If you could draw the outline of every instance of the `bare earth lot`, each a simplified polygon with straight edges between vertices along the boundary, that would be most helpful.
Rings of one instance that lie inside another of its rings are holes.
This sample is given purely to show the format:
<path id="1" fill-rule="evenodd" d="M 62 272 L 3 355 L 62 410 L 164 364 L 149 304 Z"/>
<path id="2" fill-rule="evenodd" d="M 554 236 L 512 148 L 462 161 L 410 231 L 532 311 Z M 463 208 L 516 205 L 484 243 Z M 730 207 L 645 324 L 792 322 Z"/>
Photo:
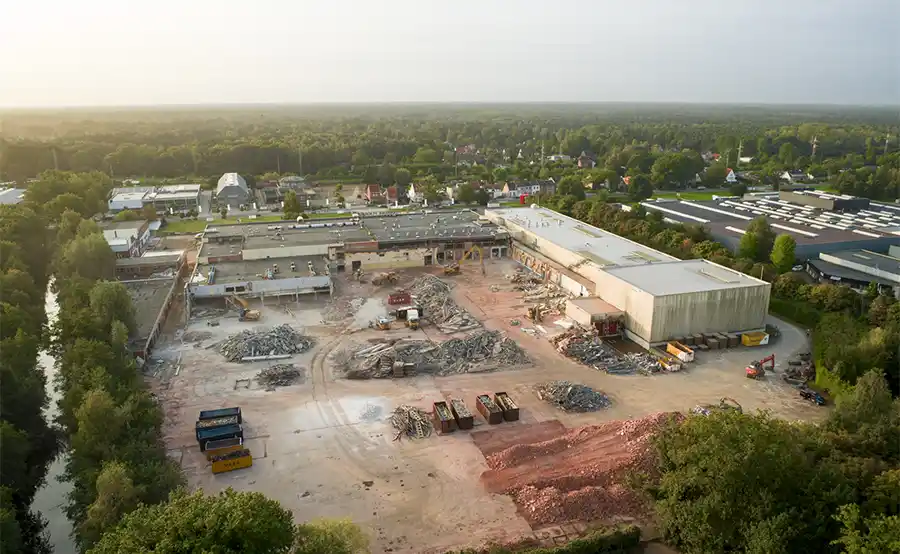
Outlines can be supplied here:
<path id="1" fill-rule="evenodd" d="M 487 261 L 485 277 L 477 267 L 467 265 L 460 276 L 446 278 L 456 284 L 453 294 L 458 303 L 484 322 L 485 327 L 509 333 L 536 361 L 532 367 L 500 372 L 382 380 L 352 381 L 334 379 L 329 355 L 346 344 L 387 336 L 447 339 L 426 321 L 419 332 L 398 327 L 386 333 L 364 328 L 365 321 L 377 314 L 389 290 L 337 278 L 335 306 L 345 306 L 350 298 L 360 298 L 364 316 L 348 312 L 344 322 L 324 323 L 324 313 L 334 313 L 323 300 L 262 307 L 262 322 L 238 323 L 236 316 L 218 317 L 219 327 L 208 327 L 205 320 L 192 320 L 185 331 L 213 334 L 198 345 L 174 340 L 162 345 L 153 357 L 179 360 L 177 368 L 162 376 L 157 387 L 166 412 L 166 440 L 171 456 L 180 461 L 191 485 L 212 492 L 228 487 L 262 492 L 292 509 L 298 521 L 322 517 L 350 517 L 371 535 L 373 551 L 422 553 L 536 534 L 543 537 L 575 533 L 579 527 L 532 529 L 508 495 L 488 493 L 480 478 L 489 468 L 470 434 L 490 428 L 476 412 L 476 429 L 426 439 L 393 441 L 394 431 L 386 419 L 398 404 L 413 404 L 430 411 L 432 402 L 451 396 L 464 399 L 474 413 L 476 395 L 506 390 L 521 408 L 521 422 L 490 426 L 494 449 L 556 436 L 566 428 L 618 419 L 628 419 L 662 411 L 687 411 L 697 404 L 714 403 L 724 396 L 734 397 L 747 410 L 763 409 L 789 419 L 819 419 L 825 412 L 802 401 L 776 377 L 760 383 L 744 378 L 744 366 L 750 361 L 775 352 L 779 370 L 793 353 L 805 349 L 804 333 L 779 321 L 783 335 L 776 345 L 753 350 L 742 348 L 698 355 L 699 361 L 680 374 L 610 376 L 561 357 L 541 333 L 531 336 L 521 329 L 533 327 L 524 317 L 524 302 L 503 276 L 515 270 L 513 261 Z M 286 322 L 318 341 L 313 349 L 289 361 L 307 370 L 304 383 L 266 392 L 251 379 L 266 363 L 231 364 L 207 346 L 243 329 L 272 326 Z M 244 413 L 245 440 L 254 457 L 253 468 L 214 476 L 194 439 L 194 423 L 200 410 L 239 405 Z M 574 380 L 605 392 L 614 403 L 609 409 L 589 414 L 566 414 L 538 400 L 532 391 L 534 384 L 553 379 Z M 425 270 L 403 272 L 401 285 Z M 542 326 L 551 334 L 562 330 L 547 321 Z M 538 429 L 525 425 L 544 422 Z"/>

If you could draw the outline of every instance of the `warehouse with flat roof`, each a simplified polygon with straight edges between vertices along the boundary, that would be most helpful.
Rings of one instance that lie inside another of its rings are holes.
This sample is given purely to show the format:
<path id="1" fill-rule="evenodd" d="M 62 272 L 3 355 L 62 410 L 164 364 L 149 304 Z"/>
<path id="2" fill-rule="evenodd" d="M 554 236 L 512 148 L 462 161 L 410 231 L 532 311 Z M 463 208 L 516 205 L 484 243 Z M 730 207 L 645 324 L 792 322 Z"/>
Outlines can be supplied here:
<path id="1" fill-rule="evenodd" d="M 860 249 L 886 251 L 892 245 L 900 245 L 900 206 L 872 202 L 867 199 L 844 195 L 840 196 L 814 191 L 784 191 L 777 197 L 746 197 L 742 199 L 726 198 L 709 201 L 696 201 L 663 199 L 641 202 L 646 209 L 660 213 L 669 222 L 700 225 L 707 229 L 714 239 L 736 252 L 748 224 L 757 217 L 765 217 L 776 234 L 788 234 L 796 240 L 795 256 L 800 260 L 817 259 L 821 253 Z"/>
<path id="2" fill-rule="evenodd" d="M 509 232 L 513 257 L 549 281 L 556 283 L 576 296 L 596 296 L 624 313 L 625 336 L 644 347 L 664 342 L 674 337 L 698 333 L 742 332 L 764 328 L 770 294 L 769 283 L 705 260 L 682 260 L 550 210 L 538 207 L 486 210 L 486 217 Z"/>

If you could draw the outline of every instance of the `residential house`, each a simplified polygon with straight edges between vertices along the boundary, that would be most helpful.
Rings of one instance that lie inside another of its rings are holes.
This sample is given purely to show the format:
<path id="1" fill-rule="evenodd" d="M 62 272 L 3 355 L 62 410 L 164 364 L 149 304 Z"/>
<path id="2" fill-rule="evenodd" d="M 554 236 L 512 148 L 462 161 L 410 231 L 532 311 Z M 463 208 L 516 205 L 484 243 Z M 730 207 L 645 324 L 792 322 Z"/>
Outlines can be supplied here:
<path id="1" fill-rule="evenodd" d="M 482 187 L 488 194 L 490 199 L 496 199 L 504 197 L 504 189 L 505 183 L 493 183 L 491 184 L 486 184 Z"/>
<path id="2" fill-rule="evenodd" d="M 294 189 L 299 188 L 305 188 L 307 185 L 303 176 L 286 176 L 279 179 L 278 184 L 281 189 L 290 188 Z"/>
<path id="3" fill-rule="evenodd" d="M 140 257 L 143 253 L 150 240 L 150 233 L 149 222 L 144 220 L 111 222 L 103 226 L 103 235 L 112 250 L 118 258 Z"/>
<path id="4" fill-rule="evenodd" d="M 370 204 L 385 204 L 385 198 L 381 189 L 380 185 L 376 184 L 367 184 L 366 187 L 365 197 L 367 202 Z"/>
<path id="5" fill-rule="evenodd" d="M 731 184 L 739 182 L 737 176 L 732 168 L 727 168 L 726 171 L 725 181 Z"/>
<path id="6" fill-rule="evenodd" d="M 579 168 L 584 169 L 591 169 L 596 166 L 596 162 L 593 157 L 583 150 L 581 154 L 577 159 L 577 164 Z"/>
<path id="7" fill-rule="evenodd" d="M 250 196 L 249 188 L 243 177 L 236 173 L 225 173 L 220 178 L 217 185 L 216 194 L 217 201 L 222 204 L 233 205 L 238 205 L 246 203 Z"/>
<path id="8" fill-rule="evenodd" d="M 571 156 L 566 155 L 562 154 L 556 154 L 547 157 L 548 161 L 553 162 L 569 162 L 572 160 Z"/>
<path id="9" fill-rule="evenodd" d="M 701 157 L 707 164 L 716 162 L 720 159 L 720 155 L 718 153 L 714 153 L 710 151 L 706 151 L 701 154 Z"/>
<path id="10" fill-rule="evenodd" d="M 540 194 L 551 195 L 555 193 L 556 189 L 556 183 L 551 179 L 545 180 L 536 180 L 520 182 L 508 182 L 504 185 L 503 192 L 503 196 L 517 198 L 526 195 L 535 195 Z"/>
<path id="11" fill-rule="evenodd" d="M 399 201 L 399 194 L 398 187 L 395 185 L 389 187 L 382 192 L 386 202 L 390 205 L 396 205 Z"/>
<path id="12" fill-rule="evenodd" d="M 410 202 L 414 203 L 421 202 L 423 196 L 421 190 L 423 188 L 420 184 L 417 191 L 417 187 L 415 183 L 411 183 L 408 189 L 407 194 Z"/>
<path id="13" fill-rule="evenodd" d="M 813 176 L 803 171 L 785 171 L 780 174 L 780 179 L 785 181 L 792 182 L 801 182 L 813 180 Z"/>

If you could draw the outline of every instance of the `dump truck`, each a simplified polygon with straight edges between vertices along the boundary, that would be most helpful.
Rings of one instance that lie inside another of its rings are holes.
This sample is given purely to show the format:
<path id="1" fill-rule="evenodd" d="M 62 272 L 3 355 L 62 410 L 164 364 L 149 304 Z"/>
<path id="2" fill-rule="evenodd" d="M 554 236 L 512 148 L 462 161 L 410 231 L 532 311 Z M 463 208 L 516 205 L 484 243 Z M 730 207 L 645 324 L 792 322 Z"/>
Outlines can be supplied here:
<path id="1" fill-rule="evenodd" d="M 419 329 L 420 319 L 419 312 L 416 308 L 408 309 L 405 322 L 407 327 L 411 329 Z"/>

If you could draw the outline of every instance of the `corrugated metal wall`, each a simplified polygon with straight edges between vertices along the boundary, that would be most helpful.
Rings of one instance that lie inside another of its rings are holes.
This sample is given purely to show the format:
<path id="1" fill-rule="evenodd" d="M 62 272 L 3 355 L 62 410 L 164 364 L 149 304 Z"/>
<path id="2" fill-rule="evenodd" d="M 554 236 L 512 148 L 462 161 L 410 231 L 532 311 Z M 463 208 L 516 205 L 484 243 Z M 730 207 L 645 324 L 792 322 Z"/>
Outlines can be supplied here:
<path id="1" fill-rule="evenodd" d="M 706 332 L 731 332 L 763 328 L 769 304 L 770 285 L 762 285 L 686 294 L 655 297 L 653 305 L 652 334 L 650 341 L 654 343 L 666 340 L 674 336 Z"/>

